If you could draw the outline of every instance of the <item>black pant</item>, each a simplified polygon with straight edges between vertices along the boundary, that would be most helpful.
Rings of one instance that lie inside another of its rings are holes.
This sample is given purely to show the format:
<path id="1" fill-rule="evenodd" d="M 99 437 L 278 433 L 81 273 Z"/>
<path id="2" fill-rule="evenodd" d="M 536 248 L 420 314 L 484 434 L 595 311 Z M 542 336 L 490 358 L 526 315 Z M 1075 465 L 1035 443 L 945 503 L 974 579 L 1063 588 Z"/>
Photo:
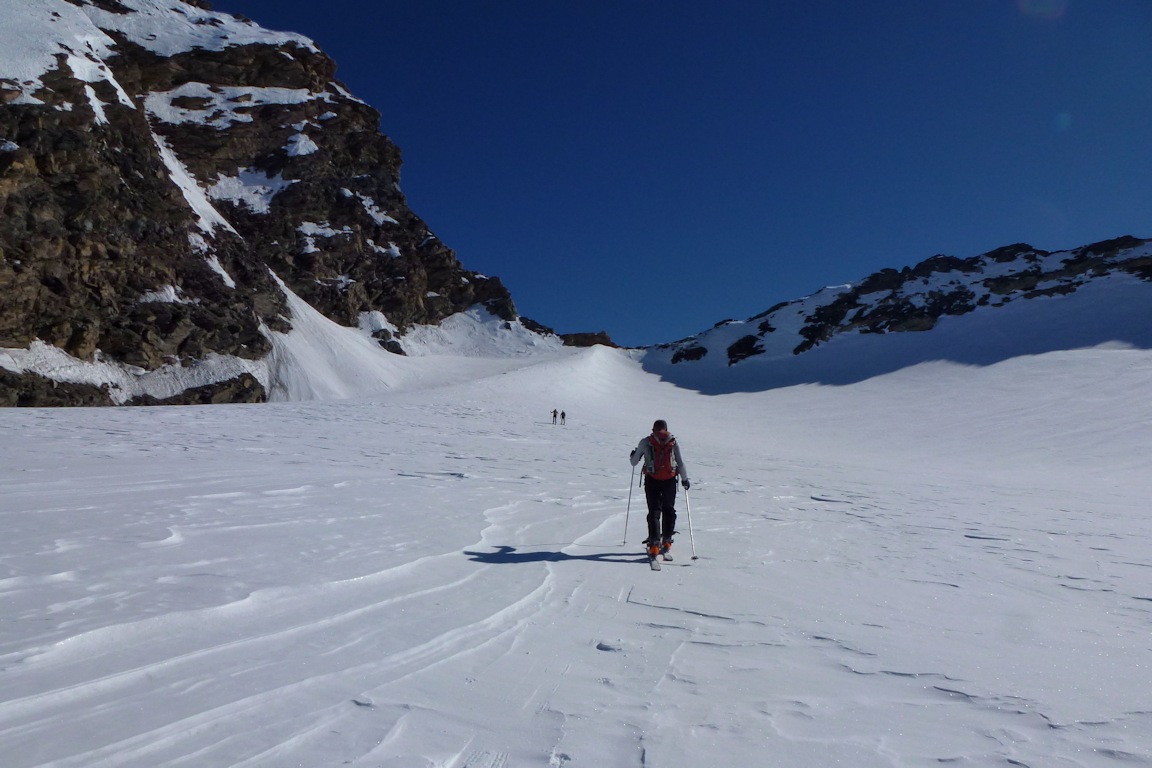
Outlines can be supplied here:
<path id="1" fill-rule="evenodd" d="M 644 485 L 648 511 L 647 519 L 649 542 L 658 542 L 662 539 L 671 539 L 675 530 L 676 518 L 675 502 L 677 482 L 675 477 L 667 480 L 656 480 L 650 477 L 645 477 Z"/>

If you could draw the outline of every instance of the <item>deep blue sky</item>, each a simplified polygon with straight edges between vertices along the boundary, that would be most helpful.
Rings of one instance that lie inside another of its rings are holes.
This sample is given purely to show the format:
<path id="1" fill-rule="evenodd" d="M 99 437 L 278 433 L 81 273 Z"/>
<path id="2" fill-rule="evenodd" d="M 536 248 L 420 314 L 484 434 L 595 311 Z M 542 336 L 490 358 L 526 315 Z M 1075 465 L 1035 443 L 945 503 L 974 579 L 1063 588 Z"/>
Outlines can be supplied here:
<path id="1" fill-rule="evenodd" d="M 305 33 L 337 61 L 339 80 L 382 113 L 381 128 L 403 152 L 402 187 L 411 205 L 468 268 L 503 278 L 521 313 L 561 332 L 606 330 L 619 344 L 638 345 L 677 340 L 728 318 L 748 318 L 776 303 L 942 253 L 967 257 L 1018 241 L 1054 251 L 1125 234 L 1152 237 L 1152 2 L 1145 0 L 716 0 L 324 0 L 215 0 L 216 10 L 243 13 L 266 27 Z"/>

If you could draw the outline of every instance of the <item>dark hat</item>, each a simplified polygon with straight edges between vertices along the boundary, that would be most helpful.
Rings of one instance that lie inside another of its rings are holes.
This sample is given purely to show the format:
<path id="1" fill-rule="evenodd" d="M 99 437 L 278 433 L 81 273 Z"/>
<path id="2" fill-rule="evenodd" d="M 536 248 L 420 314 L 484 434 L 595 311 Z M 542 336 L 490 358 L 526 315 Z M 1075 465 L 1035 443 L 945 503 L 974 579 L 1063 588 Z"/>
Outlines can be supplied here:
<path id="1" fill-rule="evenodd" d="M 652 431 L 654 432 L 663 430 L 667 430 L 668 426 L 666 420 L 656 420 L 653 425 Z"/>

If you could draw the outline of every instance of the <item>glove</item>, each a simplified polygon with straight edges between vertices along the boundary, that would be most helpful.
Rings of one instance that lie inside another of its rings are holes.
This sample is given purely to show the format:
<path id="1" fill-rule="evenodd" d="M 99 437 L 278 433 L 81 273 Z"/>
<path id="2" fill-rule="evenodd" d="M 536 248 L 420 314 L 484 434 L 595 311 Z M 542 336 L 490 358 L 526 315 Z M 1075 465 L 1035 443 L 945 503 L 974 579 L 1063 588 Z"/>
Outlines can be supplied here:
<path id="1" fill-rule="evenodd" d="M 634 460 L 636 452 L 634 448 L 629 454 L 630 460 Z"/>
<path id="2" fill-rule="evenodd" d="M 690 481 L 686 479 L 685 478 L 682 482 L 682 486 L 684 490 L 688 490 L 690 487 Z"/>

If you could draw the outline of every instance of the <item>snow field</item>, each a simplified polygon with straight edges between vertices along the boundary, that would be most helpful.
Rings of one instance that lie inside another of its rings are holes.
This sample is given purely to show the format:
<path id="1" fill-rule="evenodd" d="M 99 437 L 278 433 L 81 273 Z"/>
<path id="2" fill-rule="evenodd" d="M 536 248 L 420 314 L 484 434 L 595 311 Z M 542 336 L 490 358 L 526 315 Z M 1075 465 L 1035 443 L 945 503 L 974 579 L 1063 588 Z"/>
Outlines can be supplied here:
<path id="1" fill-rule="evenodd" d="M 620 350 L 550 352 L 473 382 L 399 389 L 381 399 L 218 407 L 22 410 L 2 413 L 0 593 L 5 620 L 0 642 L 0 750 L 9 766 L 471 766 L 887 766 L 958 765 L 1099 766 L 1152 764 L 1152 713 L 1147 704 L 1152 593 L 1148 404 L 1130 395 L 1152 384 L 1152 354 L 1107 347 L 1017 359 L 984 368 L 932 363 L 846 387 L 813 386 L 709 397 L 661 383 Z M 656 574 L 643 565 L 643 493 L 633 489 L 624 546 L 630 475 L 627 453 L 655 418 L 666 418 L 680 440 L 693 481 L 690 499 L 698 561 L 692 561 L 683 497 L 675 561 Z M 551 425 L 552 407 L 568 411 L 568 426 Z"/>

